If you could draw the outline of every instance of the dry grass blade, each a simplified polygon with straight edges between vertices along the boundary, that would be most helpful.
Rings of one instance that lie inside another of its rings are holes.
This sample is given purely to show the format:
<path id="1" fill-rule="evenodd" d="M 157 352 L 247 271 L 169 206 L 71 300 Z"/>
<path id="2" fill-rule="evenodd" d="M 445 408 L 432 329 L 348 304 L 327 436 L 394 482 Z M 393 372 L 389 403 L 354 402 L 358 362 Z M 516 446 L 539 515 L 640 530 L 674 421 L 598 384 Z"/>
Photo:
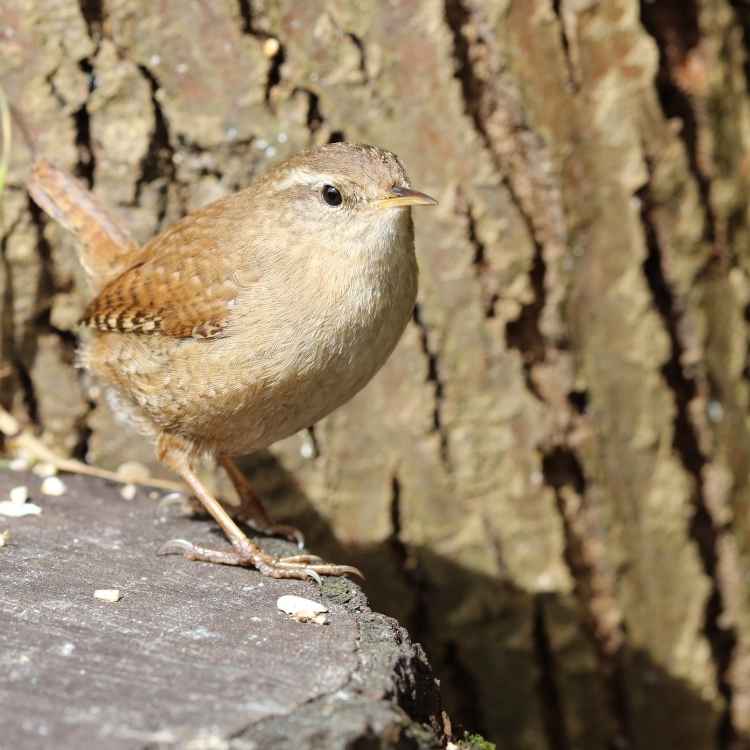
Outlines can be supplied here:
<path id="1" fill-rule="evenodd" d="M 19 452 L 35 461 L 48 463 L 54 465 L 59 471 L 95 477 L 124 484 L 136 484 L 171 491 L 176 491 L 189 494 L 189 490 L 182 484 L 177 482 L 155 478 L 136 480 L 69 458 L 59 456 L 52 451 L 40 440 L 27 430 L 22 429 L 17 420 L 7 411 L 0 407 L 0 431 Z"/>
<path id="2" fill-rule="evenodd" d="M 0 148 L 0 204 L 1 206 L 10 157 L 11 145 L 11 122 L 10 109 L 3 89 L 0 86 L 0 129 L 2 136 L 2 140 Z"/>

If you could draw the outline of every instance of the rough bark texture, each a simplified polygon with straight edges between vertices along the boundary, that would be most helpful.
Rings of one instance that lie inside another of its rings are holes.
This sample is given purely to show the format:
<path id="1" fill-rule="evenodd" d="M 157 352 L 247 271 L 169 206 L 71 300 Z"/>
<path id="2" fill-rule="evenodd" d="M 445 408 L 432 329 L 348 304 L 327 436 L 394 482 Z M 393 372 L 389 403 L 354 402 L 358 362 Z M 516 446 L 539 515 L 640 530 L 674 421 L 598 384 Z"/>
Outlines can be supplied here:
<path id="1" fill-rule="evenodd" d="M 401 155 L 416 186 L 440 198 L 440 208 L 416 216 L 422 287 L 414 320 L 390 362 L 360 396 L 305 435 L 285 441 L 247 465 L 279 518 L 303 525 L 312 548 L 332 558 L 354 560 L 370 577 L 366 588 L 376 608 L 398 617 L 431 655 L 452 717 L 512 748 L 740 748 L 750 744 L 750 506 L 747 350 L 750 110 L 746 64 L 750 11 L 742 0 L 634 0 L 256 1 L 16 0 L 0 7 L 0 82 L 25 118 L 41 152 L 82 176 L 143 240 L 191 208 L 241 186 L 266 165 L 311 143 L 343 138 L 377 143 Z M 26 149 L 17 143 L 4 202 L 2 356 L 11 367 L 2 384 L 4 400 L 36 422 L 52 442 L 102 465 L 151 460 L 150 451 L 117 426 L 96 391 L 80 385 L 72 369 L 73 326 L 86 298 L 69 239 L 32 208 L 21 184 L 30 163 Z"/>

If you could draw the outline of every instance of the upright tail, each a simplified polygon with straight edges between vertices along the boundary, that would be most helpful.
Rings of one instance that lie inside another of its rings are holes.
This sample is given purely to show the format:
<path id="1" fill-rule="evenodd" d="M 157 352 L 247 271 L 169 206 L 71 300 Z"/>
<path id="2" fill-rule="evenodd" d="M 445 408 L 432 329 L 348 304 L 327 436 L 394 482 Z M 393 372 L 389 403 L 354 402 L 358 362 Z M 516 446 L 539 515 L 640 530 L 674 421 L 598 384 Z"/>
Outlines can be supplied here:
<path id="1" fill-rule="evenodd" d="M 57 221 L 80 241 L 79 259 L 90 278 L 96 292 L 109 281 L 115 278 L 132 265 L 139 250 L 138 246 L 90 191 L 71 176 L 60 170 L 44 159 L 39 157 L 34 163 L 31 175 L 27 183 L 27 188 L 34 201 L 51 217 Z"/>

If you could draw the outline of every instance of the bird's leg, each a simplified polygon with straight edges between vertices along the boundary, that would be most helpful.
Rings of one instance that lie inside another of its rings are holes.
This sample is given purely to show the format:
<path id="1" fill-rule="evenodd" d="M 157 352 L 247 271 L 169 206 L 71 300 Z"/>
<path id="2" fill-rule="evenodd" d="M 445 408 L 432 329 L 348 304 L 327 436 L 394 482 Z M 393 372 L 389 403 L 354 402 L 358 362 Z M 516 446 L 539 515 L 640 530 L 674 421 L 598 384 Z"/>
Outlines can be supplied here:
<path id="1" fill-rule="evenodd" d="M 273 523 L 260 499 L 245 476 L 230 457 L 221 455 L 219 460 L 236 490 L 240 500 L 240 507 L 234 510 L 233 514 L 256 531 L 272 536 L 279 536 L 287 539 L 297 544 L 301 550 L 304 546 L 304 538 L 302 532 L 291 526 Z"/>
<path id="2" fill-rule="evenodd" d="M 339 576 L 349 574 L 362 576 L 361 572 L 352 566 L 327 564 L 314 555 L 299 555 L 281 558 L 275 558 L 264 551 L 247 537 L 215 498 L 210 495 L 193 471 L 190 463 L 188 446 L 178 438 L 162 434 L 157 442 L 157 455 L 163 463 L 178 473 L 192 490 L 197 498 L 222 529 L 235 550 L 222 551 L 205 548 L 183 540 L 173 540 L 165 544 L 160 551 L 161 554 L 180 553 L 188 559 L 230 565 L 255 567 L 261 574 L 274 578 L 313 579 L 320 582 L 320 575 Z"/>

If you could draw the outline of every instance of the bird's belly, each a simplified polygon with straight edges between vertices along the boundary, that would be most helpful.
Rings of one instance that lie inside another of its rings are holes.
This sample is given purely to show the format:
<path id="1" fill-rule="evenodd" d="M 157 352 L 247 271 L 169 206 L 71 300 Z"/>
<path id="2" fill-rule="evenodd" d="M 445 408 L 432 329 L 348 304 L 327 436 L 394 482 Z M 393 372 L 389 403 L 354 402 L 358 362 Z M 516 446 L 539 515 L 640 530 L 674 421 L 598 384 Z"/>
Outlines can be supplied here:
<path id="1" fill-rule="evenodd" d="M 303 368 L 290 368 L 278 379 L 249 378 L 240 393 L 235 392 L 232 399 L 236 407 L 231 418 L 214 423 L 212 430 L 217 450 L 233 455 L 246 454 L 268 446 L 313 424 L 349 400 L 364 387 L 384 363 L 395 346 L 406 322 L 395 331 L 391 330 L 390 335 L 363 339 L 361 345 L 348 347 L 345 354 L 330 358 L 324 355 L 307 362 Z M 213 421 L 208 402 L 209 412 L 205 415 L 209 421 Z"/>
<path id="2" fill-rule="evenodd" d="M 162 431 L 177 434 L 193 443 L 196 451 L 243 455 L 265 447 L 313 424 L 353 397 L 372 377 L 387 359 L 403 330 L 403 326 L 389 336 L 365 337 L 360 345 L 350 346 L 338 357 L 321 353 L 306 360 L 302 368 L 286 367 L 278 370 L 261 360 L 226 368 L 227 352 L 206 342 L 180 343 L 166 340 L 163 347 L 143 349 L 138 336 L 126 337 L 115 333 L 106 335 L 107 358 L 97 357 L 99 366 L 90 368 L 103 380 L 114 388 L 117 396 L 110 401 L 118 413 L 144 433 L 154 435 Z M 106 340 L 101 338 L 92 345 L 102 347 Z M 197 357 L 196 347 L 203 347 Z"/>

